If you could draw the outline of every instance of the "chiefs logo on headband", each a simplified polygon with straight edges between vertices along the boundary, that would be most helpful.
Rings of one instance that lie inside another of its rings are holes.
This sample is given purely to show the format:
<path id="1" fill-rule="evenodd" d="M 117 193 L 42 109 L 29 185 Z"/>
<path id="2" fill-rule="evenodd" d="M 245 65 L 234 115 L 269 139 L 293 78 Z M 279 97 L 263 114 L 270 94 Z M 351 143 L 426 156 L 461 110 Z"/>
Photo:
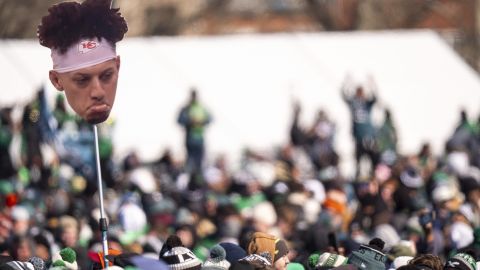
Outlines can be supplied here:
<path id="1" fill-rule="evenodd" d="M 104 38 L 99 39 L 80 40 L 67 49 L 67 51 L 62 53 L 59 49 L 52 49 L 51 54 L 53 65 L 53 70 L 60 73 L 68 72 L 91 66 L 113 59 L 117 56 L 114 46 Z"/>
<path id="2" fill-rule="evenodd" d="M 96 41 L 90 40 L 80 41 L 78 48 L 80 53 L 87 53 L 96 48 L 97 48 L 98 45 Z"/>

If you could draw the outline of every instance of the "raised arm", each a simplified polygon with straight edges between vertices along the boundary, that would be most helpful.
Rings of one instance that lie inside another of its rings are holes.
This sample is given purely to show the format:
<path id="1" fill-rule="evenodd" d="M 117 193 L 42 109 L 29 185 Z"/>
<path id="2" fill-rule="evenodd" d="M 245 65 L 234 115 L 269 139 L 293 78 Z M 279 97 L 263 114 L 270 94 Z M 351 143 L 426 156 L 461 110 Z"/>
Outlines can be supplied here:
<path id="1" fill-rule="evenodd" d="M 343 100 L 348 103 L 350 102 L 350 95 L 351 94 L 347 93 L 351 86 L 351 78 L 350 74 L 347 73 L 340 89 Z"/>
<path id="2" fill-rule="evenodd" d="M 378 88 L 373 76 L 373 75 L 370 74 L 368 77 L 367 82 L 367 86 L 370 92 L 371 97 L 370 98 L 369 103 L 373 105 L 377 100 L 378 94 Z"/>

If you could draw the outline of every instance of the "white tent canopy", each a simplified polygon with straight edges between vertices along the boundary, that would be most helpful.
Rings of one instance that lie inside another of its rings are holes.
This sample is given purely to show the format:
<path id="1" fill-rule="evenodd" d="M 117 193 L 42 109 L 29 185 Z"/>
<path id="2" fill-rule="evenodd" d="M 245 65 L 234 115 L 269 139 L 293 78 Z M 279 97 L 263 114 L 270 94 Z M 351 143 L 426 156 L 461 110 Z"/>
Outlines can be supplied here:
<path id="1" fill-rule="evenodd" d="M 460 109 L 465 108 L 471 117 L 478 117 L 480 100 L 480 81 L 478 75 L 439 37 L 432 31 L 402 31 L 397 32 L 367 32 L 223 36 L 219 37 L 131 38 L 118 43 L 118 49 L 122 63 L 116 102 L 112 115 L 116 121 L 114 137 L 117 156 L 121 156 L 130 150 L 137 150 L 141 157 L 148 160 L 157 157 L 165 148 L 169 148 L 177 155 L 183 156 L 183 131 L 175 122 L 180 108 L 187 100 L 190 86 L 195 86 L 199 91 L 199 99 L 210 109 L 214 119 L 206 134 L 209 159 L 225 152 L 232 162 L 246 146 L 264 150 L 286 143 L 292 116 L 292 102 L 297 99 L 303 107 L 302 120 L 304 125 L 310 125 L 318 109 L 325 109 L 337 126 L 336 146 L 342 158 L 342 170 L 352 173 L 353 143 L 350 133 L 350 116 L 347 106 L 341 99 L 340 88 L 347 73 L 351 73 L 358 83 L 363 83 L 370 73 L 377 83 L 379 103 L 374 116 L 379 120 L 381 107 L 390 107 L 399 135 L 401 152 L 415 153 L 423 142 L 430 142 L 437 154 L 441 153 L 445 141 L 458 121 Z M 50 94 L 56 94 L 48 82 L 48 70 L 51 66 L 48 49 L 42 47 L 35 41 L 2 40 L 0 44 L 0 69 L 3 83 L 0 93 L 0 105 L 26 102 L 42 83 L 46 83 Z"/>

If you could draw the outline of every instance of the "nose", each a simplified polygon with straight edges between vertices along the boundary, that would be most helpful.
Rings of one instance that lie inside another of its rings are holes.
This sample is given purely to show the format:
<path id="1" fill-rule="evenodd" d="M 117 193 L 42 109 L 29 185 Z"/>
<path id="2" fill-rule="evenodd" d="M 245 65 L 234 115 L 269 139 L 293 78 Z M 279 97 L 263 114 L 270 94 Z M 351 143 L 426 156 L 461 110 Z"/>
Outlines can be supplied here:
<path id="1" fill-rule="evenodd" d="M 105 91 L 101 82 L 99 78 L 97 77 L 96 77 L 92 79 L 92 80 L 90 92 L 92 99 L 99 101 L 103 100 L 103 99 L 105 95 Z"/>

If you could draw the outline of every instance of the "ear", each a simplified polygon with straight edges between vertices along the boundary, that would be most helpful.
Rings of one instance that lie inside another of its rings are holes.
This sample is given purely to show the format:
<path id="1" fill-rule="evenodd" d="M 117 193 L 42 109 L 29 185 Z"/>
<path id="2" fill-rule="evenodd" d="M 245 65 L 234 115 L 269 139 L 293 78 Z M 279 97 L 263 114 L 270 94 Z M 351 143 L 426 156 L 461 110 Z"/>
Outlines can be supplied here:
<path id="1" fill-rule="evenodd" d="M 60 82 L 58 75 L 58 73 L 52 70 L 50 70 L 49 73 L 49 78 L 51 82 L 56 89 L 60 91 L 62 91 L 64 90 L 63 87 Z"/>
<path id="2" fill-rule="evenodd" d="M 121 61 L 120 60 L 120 56 L 117 56 L 115 60 L 116 64 L 118 70 L 120 70 L 120 65 Z"/>

